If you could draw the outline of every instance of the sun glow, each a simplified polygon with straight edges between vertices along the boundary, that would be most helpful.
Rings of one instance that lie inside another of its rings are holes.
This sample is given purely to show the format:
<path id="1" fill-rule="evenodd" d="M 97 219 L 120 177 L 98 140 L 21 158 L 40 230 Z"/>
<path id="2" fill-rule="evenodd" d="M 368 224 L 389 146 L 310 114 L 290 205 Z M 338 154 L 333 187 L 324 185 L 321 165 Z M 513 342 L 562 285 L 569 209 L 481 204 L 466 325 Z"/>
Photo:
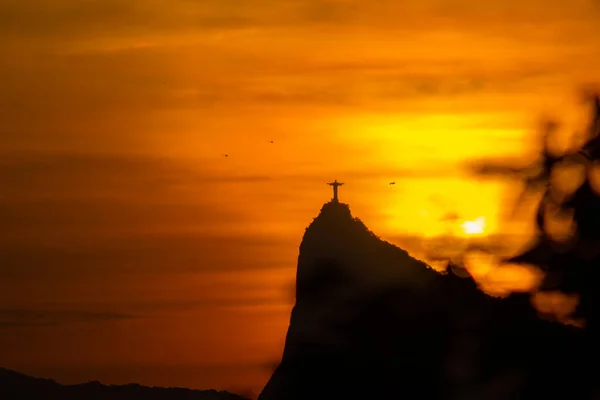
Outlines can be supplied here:
<path id="1" fill-rule="evenodd" d="M 480 235 L 485 232 L 486 222 L 485 217 L 479 217 L 474 220 L 468 220 L 461 224 L 461 227 L 464 233 L 468 235 Z"/>

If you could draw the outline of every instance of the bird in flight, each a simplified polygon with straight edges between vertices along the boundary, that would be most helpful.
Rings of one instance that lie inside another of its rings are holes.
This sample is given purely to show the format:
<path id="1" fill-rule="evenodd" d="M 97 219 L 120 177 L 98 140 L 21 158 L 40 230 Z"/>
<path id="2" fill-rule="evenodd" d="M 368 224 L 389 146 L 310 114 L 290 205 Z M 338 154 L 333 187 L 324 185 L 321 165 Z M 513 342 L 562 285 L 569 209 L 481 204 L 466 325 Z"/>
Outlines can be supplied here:
<path id="1" fill-rule="evenodd" d="M 227 159 L 228 155 L 229 154 L 224 154 L 224 158 L 225 156 Z"/>
<path id="2" fill-rule="evenodd" d="M 390 182 L 389 185 L 394 185 L 397 183 L 395 182 Z"/>
<path id="3" fill-rule="evenodd" d="M 270 143 L 273 144 L 274 143 L 271 139 Z"/>

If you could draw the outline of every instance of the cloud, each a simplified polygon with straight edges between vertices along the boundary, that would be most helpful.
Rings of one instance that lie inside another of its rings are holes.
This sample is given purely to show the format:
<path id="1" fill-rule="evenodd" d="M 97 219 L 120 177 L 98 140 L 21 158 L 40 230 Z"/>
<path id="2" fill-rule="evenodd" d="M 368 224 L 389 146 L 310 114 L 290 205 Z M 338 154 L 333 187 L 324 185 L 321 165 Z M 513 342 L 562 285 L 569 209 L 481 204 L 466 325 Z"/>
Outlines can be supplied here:
<path id="1" fill-rule="evenodd" d="M 0 311 L 0 328 L 34 327 L 43 326 L 58 326 L 67 324 L 109 321 L 115 321 L 127 319 L 137 318 L 137 316 L 127 314 L 107 312 L 97 312 L 77 310 L 42 310 L 20 309 L 5 309 Z"/>
<path id="2" fill-rule="evenodd" d="M 441 32 L 477 32 L 480 36 L 495 37 L 519 37 L 524 41 L 562 37 L 554 33 L 567 26 L 571 31 L 581 24 L 591 26 L 597 22 L 598 10 L 589 0 L 575 0 L 567 4 L 560 0 L 544 1 L 536 0 L 518 1 L 506 0 L 499 4 L 472 0 L 415 0 L 405 1 L 383 0 L 373 3 L 356 0 L 295 0 L 291 1 L 261 0 L 246 2 L 231 0 L 133 0 L 125 2 L 118 0 L 38 0 L 34 7 L 16 0 L 4 0 L 0 5 L 0 38 L 5 42 L 24 40 L 31 46 L 47 45 L 59 50 L 75 43 L 88 48 L 99 41 L 108 41 L 121 46 L 139 47 L 140 43 L 179 43 L 211 32 L 222 33 L 241 31 L 249 32 L 278 30 L 280 37 L 295 31 L 322 30 L 343 30 L 349 27 L 353 30 L 386 32 L 387 35 L 411 35 L 411 39 L 425 32 L 429 35 Z"/>
<path id="3" fill-rule="evenodd" d="M 96 33 L 116 28 L 122 31 L 126 29 L 128 20 L 130 29 L 139 29 L 144 27 L 143 19 L 149 19 L 154 27 L 169 25 L 167 21 L 176 16 L 176 7 L 167 8 L 168 12 L 161 12 L 160 3 L 164 6 L 166 2 L 148 1 L 146 7 L 140 5 L 140 1 L 123 2 L 115 0 L 99 1 L 92 0 L 84 1 L 76 1 L 60 0 L 56 1 L 44 0 L 36 2 L 35 6 L 24 6 L 16 0 L 9 0 L 1 2 L 0 13 L 4 32 L 15 35 L 60 37 L 77 36 L 84 34 Z"/>
<path id="4" fill-rule="evenodd" d="M 243 252 L 278 241 L 258 236 L 241 236 L 231 231 L 231 227 L 243 226 L 252 217 L 236 201 L 223 201 L 231 185 L 254 185 L 274 179 L 268 175 L 222 172 L 219 167 L 208 162 L 189 165 L 182 161 L 154 157 L 58 153 L 57 154 L 9 156 L 0 159 L 0 246 L 3 256 L 0 273 L 17 274 L 32 270 L 49 271 L 86 269 L 81 265 L 96 266 L 104 270 L 136 267 L 140 270 L 150 270 L 168 265 L 175 269 L 214 268 L 220 263 L 231 264 L 222 254 L 215 254 L 215 247 L 222 250 L 238 248 Z M 196 258 L 203 252 L 210 255 L 203 259 Z"/>
<path id="5" fill-rule="evenodd" d="M 170 33 L 187 30 L 194 28 L 201 30 L 252 27 L 270 25 L 282 25 L 297 19 L 293 11 L 302 11 L 304 1 L 286 5 L 274 0 L 257 0 L 251 4 L 230 0 L 204 0 L 200 1 L 182 0 L 169 1 L 163 0 L 133 0 L 126 2 L 118 0 L 91 0 L 74 2 L 69 0 L 43 0 L 36 2 L 35 7 L 23 5 L 17 1 L 7 0 L 0 5 L 0 24 L 4 33 L 26 37 L 42 37 L 58 39 L 71 39 L 108 35 L 120 36 L 153 32 Z"/>
<path id="6" fill-rule="evenodd" d="M 136 308 L 150 309 L 156 312 L 172 311 L 205 309 L 235 312 L 255 311 L 262 312 L 287 312 L 294 302 L 292 295 L 285 297 L 283 293 L 279 297 L 272 296 L 247 294 L 245 299 L 235 295 L 230 298 L 209 298 L 202 300 L 195 300 L 191 299 L 183 301 L 170 301 L 150 302 L 146 304 L 137 306 Z M 222 288 L 225 290 L 232 290 L 229 288 Z"/>
<path id="7" fill-rule="evenodd" d="M 515 94 L 520 91 L 534 91 L 573 72 L 572 60 L 579 55 L 592 54 L 600 34 L 583 36 L 565 21 L 575 20 L 584 25 L 592 18 L 578 0 L 561 9 L 556 1 L 544 4 L 534 1 L 478 5 L 477 1 L 441 1 L 377 2 L 306 0 L 291 1 L 261 0 L 252 3 L 220 0 L 89 1 L 41 0 L 34 7 L 14 0 L 0 3 L 0 32 L 5 31 L 3 38 L 22 35 L 34 37 L 29 43 L 8 47 L 0 71 L 4 79 L 0 84 L 0 128 L 9 143 L 40 147 L 49 142 L 112 145 L 144 141 L 140 137 L 202 128 L 201 116 L 191 124 L 175 117 L 165 122 L 172 111 L 184 111 L 196 115 L 215 108 L 230 111 L 241 105 L 340 107 L 367 107 L 393 105 L 400 114 L 444 98 L 450 104 L 472 95 Z M 221 26 L 223 39 L 208 39 L 211 26 Z M 339 30 L 310 29 L 312 23 L 325 24 Z M 86 48 L 69 51 L 71 41 L 80 41 Z M 34 47 L 43 40 L 53 42 L 54 49 Z M 469 107 L 483 107 L 482 103 L 470 98 Z M 532 24 L 535 20 L 548 22 L 549 28 Z M 399 33 L 389 28 L 393 25 L 409 31 Z M 499 29 L 486 36 L 485 32 L 491 25 Z M 247 31 L 230 33 L 237 26 Z M 507 14 L 514 23 L 506 26 Z M 515 35 L 514 26 L 523 25 Z M 508 103 L 504 98 L 495 103 Z"/>
<path id="8" fill-rule="evenodd" d="M 20 155 L 4 155 L 0 160 L 0 184 L 4 190 L 0 199 L 10 199 L 14 197 L 20 200 L 46 200 L 50 198 L 65 198 L 75 199 L 88 196 L 93 197 L 99 193 L 108 193 L 115 198 L 155 198 L 165 193 L 175 194 L 178 189 L 192 185 L 213 184 L 229 182 L 248 183 L 266 181 L 272 178 L 266 175 L 220 175 L 218 170 L 206 161 L 194 160 L 194 166 L 187 165 L 185 161 L 151 156 L 135 155 L 68 153 L 40 154 L 31 153 Z"/>
<path id="9" fill-rule="evenodd" d="M 426 16 L 436 17 L 441 23 L 450 24 L 455 19 L 480 25 L 498 24 L 500 20 L 505 21 L 507 16 L 513 17 L 513 23 L 534 19 L 542 20 L 550 16 L 567 16 L 573 18 L 586 18 L 585 11 L 591 10 L 593 5 L 581 0 L 573 2 L 567 8 L 562 1 L 505 1 L 501 4 L 489 3 L 480 3 L 474 0 L 433 0 L 423 1 L 413 0 L 400 3 L 390 0 L 385 0 L 372 4 L 357 0 L 299 0 L 284 2 L 273 0 L 258 0 L 248 3 L 231 0 L 204 0 L 200 1 L 184 0 L 133 0 L 126 2 L 115 0 L 89 0 L 85 1 L 53 0 L 38 0 L 35 7 L 25 5 L 16 0 L 4 0 L 0 9 L 0 14 L 4 17 L 1 25 L 5 32 L 46 35 L 78 35 L 112 29 L 138 31 L 162 29 L 166 31 L 192 27 L 205 28 L 252 27 L 269 25 L 314 24 L 370 23 L 375 20 L 390 24 L 392 20 L 402 19 L 400 26 L 426 25 L 427 21 L 418 21 Z"/>
<path id="10" fill-rule="evenodd" d="M 131 188 L 131 192 L 137 192 L 144 189 L 161 190 L 191 178 L 194 174 L 165 159 L 140 156 L 103 155 L 66 153 L 64 154 L 25 154 L 21 156 L 4 157 L 0 162 L 0 180 L 7 193 L 35 193 L 46 192 L 65 193 L 69 191 L 87 191 L 97 189 L 108 190 Z"/>
<path id="11" fill-rule="evenodd" d="M 85 154 L 68 153 L 32 154 L 4 155 L 0 160 L 0 185 L 4 189 L 0 195 L 0 220 L 5 224 L 39 225 L 58 224 L 63 221 L 76 225 L 113 225 L 126 224 L 132 226 L 158 218 L 163 222 L 169 220 L 177 222 L 186 216 L 193 219 L 197 216 L 207 217 L 207 223 L 232 221 L 240 217 L 234 210 L 223 210 L 218 187 L 231 184 L 241 184 L 254 185 L 279 181 L 312 182 L 324 179 L 324 174 L 289 173 L 280 172 L 271 174 L 235 172 L 222 168 L 219 164 L 206 159 L 196 161 L 184 160 L 138 155 Z M 430 168 L 373 167 L 365 169 L 352 169 L 336 168 L 337 173 L 356 179 L 370 179 L 380 177 L 416 178 L 427 177 L 442 177 L 456 174 L 444 167 L 432 164 Z"/>
<path id="12" fill-rule="evenodd" d="M 61 236 L 62 241 L 57 243 L 38 242 L 35 237 L 14 245 L 7 244 L 0 246 L 2 261 L 0 268 L 0 276 L 4 279 L 12 278 L 23 279 L 34 276 L 38 279 L 55 280 L 75 278 L 79 276 L 96 276 L 104 278 L 135 273 L 139 274 L 226 271 L 278 268 L 285 264 L 281 254 L 273 251 L 296 247 L 294 243 L 288 243 L 284 240 L 272 237 L 257 237 L 250 234 L 242 236 L 216 236 L 210 233 L 202 233 L 186 235 L 176 234 L 151 235 L 137 234 L 123 235 L 110 239 L 104 239 L 77 229 L 71 238 L 59 229 L 55 229 L 55 235 Z"/>
<path id="13" fill-rule="evenodd" d="M 435 164 L 435 160 L 432 160 L 432 166 L 423 168 L 374 168 L 367 170 L 355 170 L 345 171 L 344 175 L 355 180 L 381 178 L 389 178 L 401 180 L 420 178 L 442 178 L 446 177 L 455 178 L 458 174 L 456 170 L 457 169 L 449 168 L 440 163 L 437 167 Z"/>
<path id="14" fill-rule="evenodd" d="M 117 33 L 141 33 L 159 31 L 165 33 L 193 28 L 200 30 L 284 26 L 314 23 L 337 23 L 351 20 L 358 16 L 361 9 L 358 2 L 351 1 L 311 0 L 301 0 L 282 2 L 275 0 L 259 0 L 249 3 L 232 0 L 142 0 L 133 0 L 126 2 L 115 0 L 91 0 L 74 2 L 69 0 L 39 0 L 35 7 L 25 6 L 15 0 L 5 0 L 0 7 L 1 23 L 2 29 L 5 33 L 32 37 L 41 36 L 60 38 L 104 34 L 111 30 Z"/>
<path id="15" fill-rule="evenodd" d="M 348 62 L 356 56 L 334 54 L 317 62 L 306 56 L 311 51 L 302 47 L 295 56 L 280 52 L 280 48 L 255 56 L 237 50 L 225 51 L 197 48 L 185 50 L 172 46 L 166 50 L 146 49 L 116 54 L 45 56 L 17 56 L 0 66 L 0 72 L 5 78 L 0 85 L 3 95 L 0 101 L 0 129 L 4 134 L 4 146 L 42 149 L 61 145 L 82 148 L 129 148 L 145 146 L 168 133 L 175 138 L 184 132 L 216 130 L 210 123 L 217 109 L 230 118 L 233 111 L 246 106 L 269 106 L 298 115 L 298 107 L 309 107 L 334 113 L 344 109 L 364 110 L 387 107 L 400 115 L 442 106 L 446 110 L 508 108 L 510 103 L 501 96 L 517 95 L 565 79 L 564 75 L 572 74 L 575 67 L 523 56 L 524 66 L 489 66 L 490 62 L 466 54 L 463 62 L 440 62 L 445 56 L 422 60 L 408 50 L 395 54 L 393 50 L 380 57 L 361 56 L 361 62 Z M 210 54 L 211 61 L 207 62 L 200 57 L 201 53 Z M 260 115 L 245 118 L 259 119 Z M 292 62 L 281 62 L 291 57 Z"/>

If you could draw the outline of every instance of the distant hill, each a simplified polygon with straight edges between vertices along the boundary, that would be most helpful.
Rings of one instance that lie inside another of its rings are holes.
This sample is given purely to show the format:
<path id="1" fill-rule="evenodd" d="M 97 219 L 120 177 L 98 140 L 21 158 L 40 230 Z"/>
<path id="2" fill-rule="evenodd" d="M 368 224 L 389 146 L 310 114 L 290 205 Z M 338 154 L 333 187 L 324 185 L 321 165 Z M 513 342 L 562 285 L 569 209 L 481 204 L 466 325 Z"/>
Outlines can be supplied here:
<path id="1" fill-rule="evenodd" d="M 351 213 L 348 205 L 332 201 L 324 205 L 319 214 L 307 228 L 300 247 L 296 281 L 296 303 L 292 312 L 282 360 L 260 395 L 258 400 L 334 399 L 357 398 L 379 399 L 419 397 L 429 399 L 486 399 L 582 398 L 581 371 L 598 370 L 586 357 L 587 337 L 582 329 L 539 319 L 526 294 L 516 294 L 504 299 L 493 298 L 481 292 L 471 278 L 460 278 L 453 274 L 440 274 L 399 248 L 379 238 Z"/>
<path id="2" fill-rule="evenodd" d="M 164 400 L 249 400 L 241 396 L 224 391 L 206 390 L 194 390 L 179 388 L 146 387 L 135 384 L 123 385 L 104 385 L 99 382 L 92 382 L 76 385 L 62 385 L 52 380 L 32 377 L 0 367 L 0 400 L 34 400 L 38 399 L 59 400 L 126 400 Z"/>

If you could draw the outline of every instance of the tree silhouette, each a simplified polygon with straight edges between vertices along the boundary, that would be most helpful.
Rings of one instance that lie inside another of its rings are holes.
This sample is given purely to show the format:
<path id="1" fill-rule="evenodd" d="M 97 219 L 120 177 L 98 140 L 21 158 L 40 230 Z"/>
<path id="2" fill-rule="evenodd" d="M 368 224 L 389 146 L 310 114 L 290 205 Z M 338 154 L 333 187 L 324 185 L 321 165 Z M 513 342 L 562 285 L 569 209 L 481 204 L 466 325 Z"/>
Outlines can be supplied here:
<path id="1" fill-rule="evenodd" d="M 596 363 L 600 354 L 597 337 L 600 318 L 600 270 L 600 196 L 593 182 L 596 167 L 600 159 L 600 95 L 593 93 L 584 93 L 584 99 L 592 104 L 592 113 L 583 141 L 575 149 L 558 156 L 550 154 L 548 137 L 558 126 L 554 123 L 545 124 L 544 143 L 540 152 L 539 170 L 535 174 L 527 175 L 526 169 L 490 163 L 477 164 L 474 169 L 477 174 L 485 176 L 494 175 L 520 175 L 525 187 L 524 193 L 543 188 L 544 192 L 538 207 L 536 217 L 539 234 L 539 239 L 533 247 L 521 254 L 506 260 L 505 262 L 531 264 L 536 265 L 545 273 L 545 277 L 538 289 L 540 293 L 562 293 L 570 298 L 579 300 L 572 317 L 584 319 L 586 327 L 586 352 L 591 363 Z M 553 179 L 553 175 L 558 169 L 569 165 L 579 165 L 584 172 L 583 179 L 571 182 L 570 190 L 565 191 Z M 568 235 L 556 238 L 547 222 L 557 217 L 565 217 L 572 228 Z M 515 217 L 524 218 L 521 207 L 527 195 L 521 194 L 513 211 Z M 586 374 L 586 370 L 581 373 L 580 379 L 589 383 L 593 378 Z"/>

